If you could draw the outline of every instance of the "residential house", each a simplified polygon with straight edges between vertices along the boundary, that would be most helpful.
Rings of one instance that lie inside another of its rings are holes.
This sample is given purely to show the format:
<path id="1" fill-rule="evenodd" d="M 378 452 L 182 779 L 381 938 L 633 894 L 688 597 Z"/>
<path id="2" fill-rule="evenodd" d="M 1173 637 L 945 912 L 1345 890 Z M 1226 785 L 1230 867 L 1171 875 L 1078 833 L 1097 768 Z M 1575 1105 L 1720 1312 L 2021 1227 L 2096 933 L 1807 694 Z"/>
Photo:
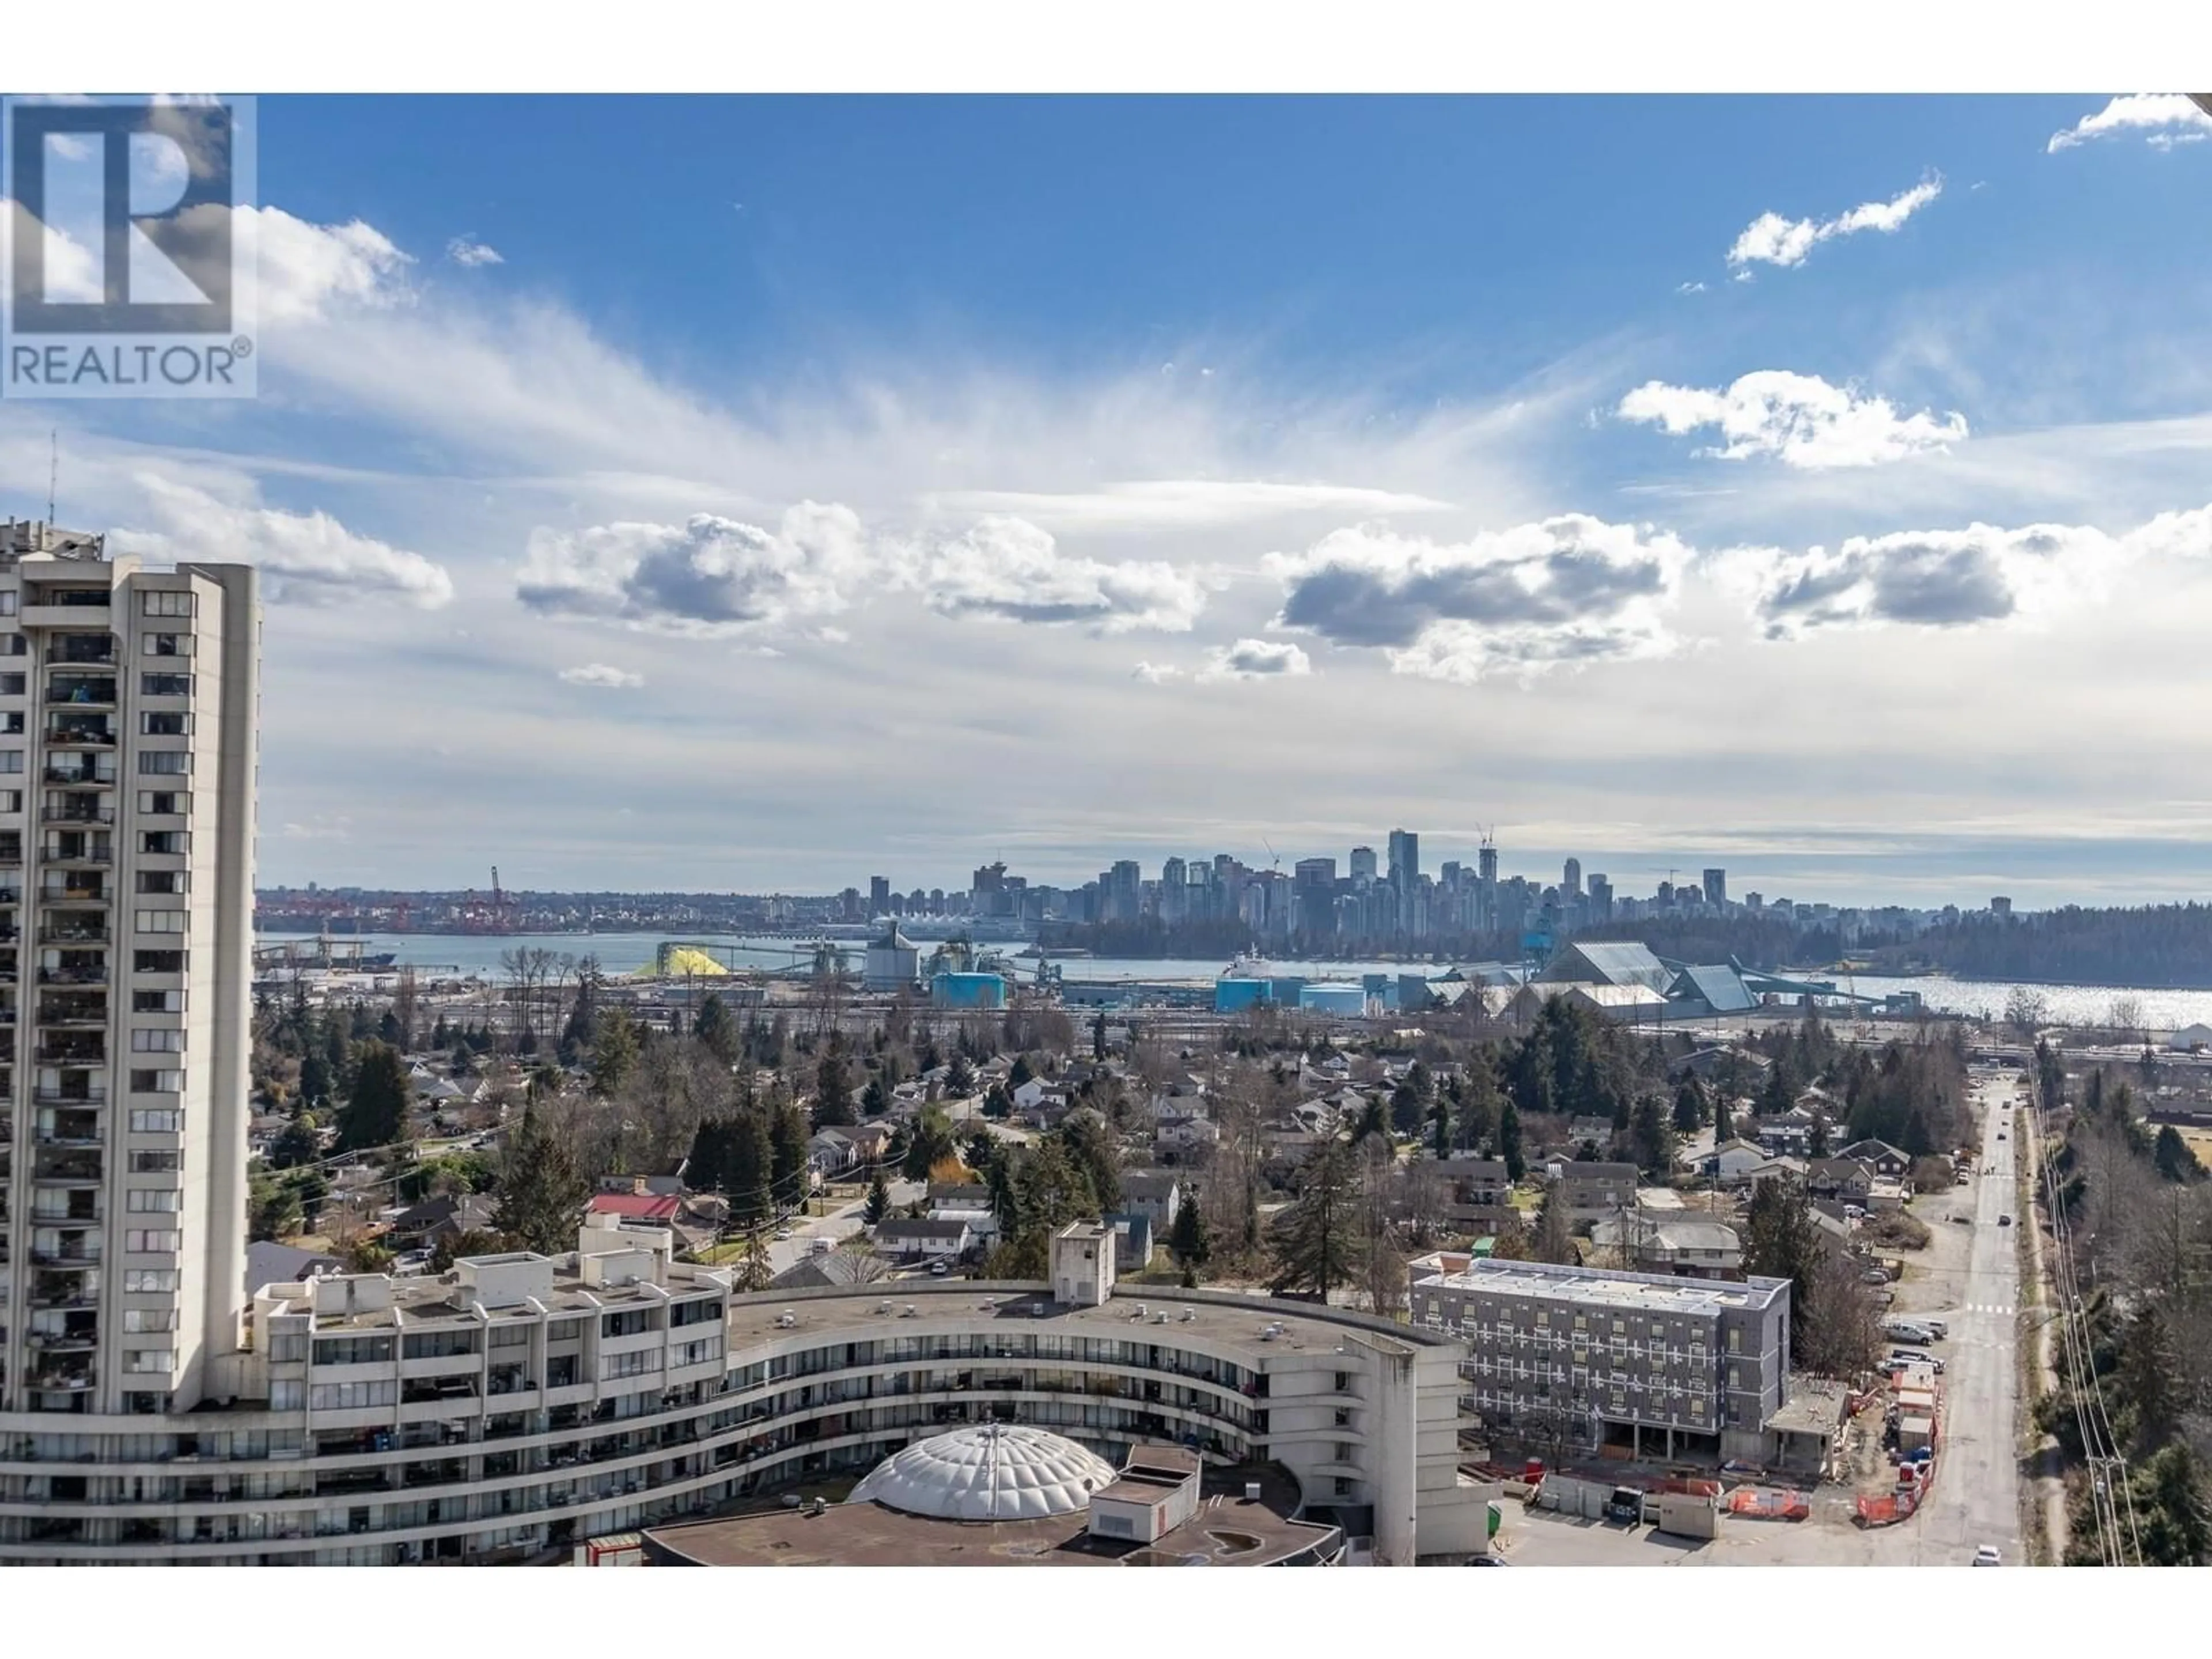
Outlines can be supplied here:
<path id="1" fill-rule="evenodd" d="M 1673 1211 L 1656 1212 L 1639 1208 L 1600 1221 L 1592 1229 L 1592 1243 L 1620 1251 L 1626 1266 L 1636 1271 L 1662 1273 L 1680 1277 L 1731 1279 L 1741 1277 L 1741 1243 L 1735 1229 L 1708 1217 Z"/>
<path id="2" fill-rule="evenodd" d="M 1594 1144 L 1601 1150 L 1610 1146 L 1614 1130 L 1613 1120 L 1608 1117 L 1591 1115 L 1571 1118 L 1566 1127 L 1565 1141 L 1570 1147 L 1578 1148 L 1586 1143 Z"/>
<path id="3" fill-rule="evenodd" d="M 872 1165 L 881 1161 L 888 1154 L 894 1131 L 888 1126 L 878 1121 L 848 1127 L 839 1131 L 848 1139 L 855 1162 L 864 1165 Z"/>
<path id="4" fill-rule="evenodd" d="M 493 1231 L 496 1200 L 484 1194 L 435 1196 L 404 1209 L 391 1218 L 386 1243 L 397 1252 L 434 1248 L 441 1240 L 456 1237 L 466 1232 Z"/>
<path id="5" fill-rule="evenodd" d="M 599 1191 L 605 1192 L 648 1193 L 659 1196 L 682 1196 L 686 1190 L 684 1179 L 689 1159 L 678 1159 L 672 1165 L 651 1173 L 603 1176 L 598 1182 Z"/>
<path id="6" fill-rule="evenodd" d="M 1494 1234 L 1514 1213 L 1510 1200 L 1512 1187 L 1507 1164 L 1502 1160 L 1457 1158 L 1439 1160 L 1417 1166 L 1419 1172 L 1434 1171 L 1444 1183 L 1443 1213 L 1448 1230 L 1455 1232 L 1479 1235 Z"/>
<path id="7" fill-rule="evenodd" d="M 872 1282 L 885 1274 L 884 1265 L 879 1257 L 864 1252 L 843 1249 L 809 1254 L 771 1279 L 768 1288 L 778 1291 L 847 1287 Z"/>
<path id="8" fill-rule="evenodd" d="M 1553 1190 L 1547 1201 L 1563 1201 L 1571 1224 L 1592 1223 L 1636 1205 L 1639 1169 L 1632 1163 L 1576 1161 L 1555 1164 L 1548 1167 L 1557 1172 Z"/>
<path id="9" fill-rule="evenodd" d="M 957 1219 L 966 1223 L 976 1243 L 987 1244 L 1000 1234 L 1000 1218 L 993 1208 L 988 1187 L 969 1183 L 932 1183 L 928 1195 L 928 1214 L 931 1218 L 943 1220 Z"/>
<path id="10" fill-rule="evenodd" d="M 1172 1172 L 1137 1170 L 1125 1173 L 1121 1179 L 1122 1209 L 1127 1212 L 1142 1214 L 1151 1220 L 1154 1232 L 1163 1237 L 1170 1235 L 1183 1198 L 1182 1180 Z"/>
<path id="11" fill-rule="evenodd" d="M 640 1187 L 627 1190 L 603 1190 L 593 1194 L 586 1206 L 590 1215 L 608 1216 L 647 1225 L 669 1228 L 677 1219 L 684 1208 L 684 1200 L 676 1194 L 650 1192 Z"/>
<path id="12" fill-rule="evenodd" d="M 1737 1137 L 1718 1145 L 1702 1162 L 1700 1172 L 1726 1186 L 1748 1182 L 1754 1171 L 1771 1162 L 1765 1150 Z"/>
<path id="13" fill-rule="evenodd" d="M 809 1168 L 819 1180 L 834 1179 L 857 1163 L 853 1131 L 833 1126 L 817 1132 L 809 1139 L 807 1159 Z"/>
<path id="14" fill-rule="evenodd" d="M 1843 1148 L 1839 1156 L 1867 1164 L 1877 1178 L 1893 1181 L 1901 1180 L 1909 1173 L 1912 1160 L 1905 1152 L 1878 1139 L 1866 1138 Z"/>
<path id="15" fill-rule="evenodd" d="M 1854 1159 L 1840 1158 L 1814 1159 L 1808 1164 L 1806 1182 L 1809 1195 L 1827 1198 L 1864 1206 L 1875 1177 L 1867 1165 Z"/>
<path id="16" fill-rule="evenodd" d="M 1103 1215 L 1101 1222 L 1116 1233 L 1115 1260 L 1116 1278 L 1124 1271 L 1140 1271 L 1149 1264 L 1158 1237 L 1150 1216 L 1145 1213 L 1126 1212 Z"/>
<path id="17" fill-rule="evenodd" d="M 878 1224 L 873 1233 L 879 1252 L 900 1260 L 957 1261 L 975 1245 L 976 1238 L 967 1221 L 957 1217 L 940 1218 L 888 1218 Z"/>

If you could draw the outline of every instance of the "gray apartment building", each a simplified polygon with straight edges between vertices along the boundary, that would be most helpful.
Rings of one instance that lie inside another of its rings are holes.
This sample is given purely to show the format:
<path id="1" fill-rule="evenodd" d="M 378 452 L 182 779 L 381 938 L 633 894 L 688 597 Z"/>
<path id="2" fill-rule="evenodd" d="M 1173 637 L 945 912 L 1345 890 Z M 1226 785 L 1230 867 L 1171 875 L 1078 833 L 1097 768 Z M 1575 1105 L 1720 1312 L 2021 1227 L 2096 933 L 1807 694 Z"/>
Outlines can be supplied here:
<path id="1" fill-rule="evenodd" d="M 1414 1324 L 1457 1336 L 1467 1344 L 1461 1411 L 1504 1437 L 1531 1446 L 1549 1443 L 1558 1455 L 1607 1446 L 1675 1462 L 1763 1461 L 1771 1449 L 1767 1419 L 1782 1407 L 1789 1387 L 1789 1281 L 1754 1277 L 1739 1283 L 1444 1255 L 1415 1263 L 1411 1294 Z"/>

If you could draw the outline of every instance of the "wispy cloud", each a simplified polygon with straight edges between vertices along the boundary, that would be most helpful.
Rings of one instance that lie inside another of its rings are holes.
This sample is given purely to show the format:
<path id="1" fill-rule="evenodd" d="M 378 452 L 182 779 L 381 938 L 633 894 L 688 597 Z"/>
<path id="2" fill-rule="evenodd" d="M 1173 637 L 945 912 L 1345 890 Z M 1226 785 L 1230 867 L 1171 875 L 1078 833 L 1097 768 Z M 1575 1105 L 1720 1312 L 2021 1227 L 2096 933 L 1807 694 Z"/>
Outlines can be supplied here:
<path id="1" fill-rule="evenodd" d="M 1790 219 L 1771 210 L 1760 215 L 1741 234 L 1727 254 L 1727 264 L 1740 271 L 1757 263 L 1790 268 L 1802 264 L 1814 246 L 1821 243 L 1870 230 L 1887 234 L 1897 232 L 1917 211 L 1936 200 L 1942 191 L 1942 176 L 1932 173 L 1917 185 L 1887 201 L 1869 201 L 1827 220 Z"/>
<path id="2" fill-rule="evenodd" d="M 646 681 L 641 674 L 605 664 L 595 662 L 560 671 L 558 677 L 562 682 L 574 685 L 609 690 L 636 689 L 643 686 Z"/>
<path id="3" fill-rule="evenodd" d="M 465 235 L 451 239 L 447 245 L 447 257 L 453 263 L 466 268 L 477 268 L 504 264 L 504 258 L 496 249 L 471 236 Z"/>
<path id="4" fill-rule="evenodd" d="M 1833 386 L 1819 377 L 1771 369 L 1743 375 L 1723 389 L 1710 390 L 1650 381 L 1625 396 L 1615 411 L 1622 420 L 1655 425 L 1672 435 L 1717 427 L 1723 443 L 1698 453 L 1731 461 L 1767 455 L 1799 468 L 1858 467 L 1946 447 L 1969 436 L 1966 417 L 1955 412 L 1939 416 L 1928 410 L 1905 416 L 1887 398 L 1861 394 L 1855 387 Z"/>
<path id="5" fill-rule="evenodd" d="M 2152 149 L 2170 149 L 2178 144 L 2201 142 L 2212 136 L 2212 118 L 2189 95 L 2176 94 L 2137 94 L 2114 97 L 2102 109 L 2083 118 L 2072 127 L 2053 134 L 2045 145 L 2049 155 L 2094 141 L 2140 134 Z"/>
<path id="6" fill-rule="evenodd" d="M 1182 677 L 1184 671 L 1176 665 L 1140 661 L 1132 670 L 1131 678 L 1146 684 L 1158 685 L 1167 684 Z"/>

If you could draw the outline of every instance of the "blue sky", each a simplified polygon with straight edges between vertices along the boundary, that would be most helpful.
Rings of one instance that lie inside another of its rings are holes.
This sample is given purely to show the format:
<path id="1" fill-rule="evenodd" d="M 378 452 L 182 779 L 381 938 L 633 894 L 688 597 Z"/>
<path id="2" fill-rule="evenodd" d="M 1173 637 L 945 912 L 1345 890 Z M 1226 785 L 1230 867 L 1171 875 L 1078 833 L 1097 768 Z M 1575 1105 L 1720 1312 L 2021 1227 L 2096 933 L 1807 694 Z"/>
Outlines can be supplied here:
<path id="1" fill-rule="evenodd" d="M 1495 824 L 1508 868 L 1549 872 L 1565 852 L 1639 891 L 1675 864 L 1801 896 L 2090 902 L 2193 894 L 2205 832 L 2203 632 L 2212 614 L 2210 122 L 2170 96 L 1936 99 L 284 99 L 260 105 L 261 397 L 252 404 L 0 404 L 0 510 L 40 511 L 47 429 L 63 428 L 63 514 L 150 557 L 252 557 L 269 572 L 262 857 L 264 879 L 464 885 L 495 860 L 511 884 L 833 889 L 875 873 L 936 886 L 999 853 L 1043 879 L 1080 879 L 1112 856 L 1334 851 L 1410 824 L 1433 865 Z"/>

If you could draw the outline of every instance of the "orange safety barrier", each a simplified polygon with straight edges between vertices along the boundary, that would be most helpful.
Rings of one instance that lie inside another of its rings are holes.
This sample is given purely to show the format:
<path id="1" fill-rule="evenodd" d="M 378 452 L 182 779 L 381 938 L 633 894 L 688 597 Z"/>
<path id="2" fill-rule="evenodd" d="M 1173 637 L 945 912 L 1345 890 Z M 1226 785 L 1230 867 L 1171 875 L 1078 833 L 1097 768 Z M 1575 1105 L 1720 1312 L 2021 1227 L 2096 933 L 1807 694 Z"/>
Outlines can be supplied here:
<path id="1" fill-rule="evenodd" d="M 1728 1506 L 1730 1513 L 1753 1519 L 1802 1521 L 1809 1516 L 1809 1505 L 1803 1494 L 1772 1489 L 1740 1487 L 1729 1495 Z"/>

